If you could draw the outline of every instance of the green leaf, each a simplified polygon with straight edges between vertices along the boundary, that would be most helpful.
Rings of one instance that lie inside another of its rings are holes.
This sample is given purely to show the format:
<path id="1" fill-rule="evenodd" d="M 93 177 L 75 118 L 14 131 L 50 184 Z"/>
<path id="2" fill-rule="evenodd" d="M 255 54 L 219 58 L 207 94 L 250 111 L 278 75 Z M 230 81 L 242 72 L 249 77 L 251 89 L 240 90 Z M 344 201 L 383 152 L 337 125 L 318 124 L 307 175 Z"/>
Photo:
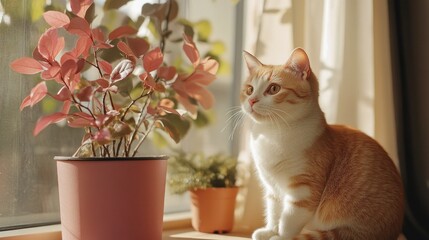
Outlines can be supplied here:
<path id="1" fill-rule="evenodd" d="M 188 25 L 184 25 L 184 33 L 192 39 L 194 36 L 194 28 L 193 30 L 192 26 Z"/>
<path id="2" fill-rule="evenodd" d="M 120 81 L 115 82 L 114 85 L 116 85 L 118 88 L 118 92 L 123 96 L 129 96 L 131 92 L 133 89 L 133 83 L 131 78 L 126 78 Z"/>
<path id="3" fill-rule="evenodd" d="M 93 2 L 86 12 L 85 16 L 85 20 L 89 23 L 92 23 L 93 21 L 97 16 L 95 14 L 95 5 Z"/>
<path id="4" fill-rule="evenodd" d="M 126 123 L 121 121 L 116 121 L 112 123 L 112 127 L 110 130 L 112 137 L 118 139 L 122 137 L 125 137 L 131 133 L 132 131 L 131 127 Z"/>
<path id="5" fill-rule="evenodd" d="M 210 52 L 212 54 L 217 56 L 221 55 L 226 52 L 226 47 L 224 43 L 220 41 L 214 41 L 212 44 L 212 48 Z"/>
<path id="6" fill-rule="evenodd" d="M 44 0 L 33 0 L 30 2 L 31 6 L 29 9 L 31 9 L 31 20 L 34 22 L 39 19 L 43 15 L 44 11 L 44 9 L 46 1 Z"/>
<path id="7" fill-rule="evenodd" d="M 153 144 L 159 148 L 169 147 L 167 146 L 169 146 L 168 142 L 161 133 L 157 132 L 158 131 L 153 131 L 152 134 L 152 140 Z"/>
<path id="8" fill-rule="evenodd" d="M 220 60 L 219 63 L 219 68 L 217 74 L 220 75 L 227 75 L 231 73 L 231 67 L 229 63 L 223 60 Z"/>
<path id="9" fill-rule="evenodd" d="M 198 39 L 198 41 L 207 42 L 212 32 L 212 27 L 209 21 L 207 20 L 202 20 L 198 22 L 197 22 L 194 27 L 197 33 Z"/>
<path id="10" fill-rule="evenodd" d="M 142 94 L 143 92 L 143 88 L 138 86 L 135 87 L 135 89 L 134 87 L 130 93 L 130 95 L 131 99 L 135 99 L 139 98 Z"/>
<path id="11" fill-rule="evenodd" d="M 141 111 L 140 107 L 136 106 L 137 105 L 132 105 L 130 108 L 131 111 L 135 113 L 141 113 Z"/>
<path id="12" fill-rule="evenodd" d="M 58 104 L 55 99 L 49 98 L 44 98 L 41 103 L 42 111 L 45 114 L 49 114 L 54 113 L 57 109 Z"/>
<path id="13" fill-rule="evenodd" d="M 147 26 L 148 29 L 156 39 L 159 39 L 160 38 L 160 34 L 157 29 L 156 26 L 156 25 L 152 19 L 151 20 Z"/>
<path id="14" fill-rule="evenodd" d="M 164 129 L 177 144 L 186 134 L 190 128 L 190 122 L 183 118 L 175 114 L 167 114 L 165 115 L 158 118 L 158 119 L 162 124 Z"/>
<path id="15" fill-rule="evenodd" d="M 198 110 L 197 117 L 194 121 L 195 126 L 200 127 L 204 127 L 210 124 L 210 120 L 208 116 L 205 112 L 199 111 Z"/>
<path id="16" fill-rule="evenodd" d="M 131 0 L 105 0 L 107 1 L 105 3 L 103 8 L 106 12 L 106 10 L 117 9 L 126 4 Z"/>

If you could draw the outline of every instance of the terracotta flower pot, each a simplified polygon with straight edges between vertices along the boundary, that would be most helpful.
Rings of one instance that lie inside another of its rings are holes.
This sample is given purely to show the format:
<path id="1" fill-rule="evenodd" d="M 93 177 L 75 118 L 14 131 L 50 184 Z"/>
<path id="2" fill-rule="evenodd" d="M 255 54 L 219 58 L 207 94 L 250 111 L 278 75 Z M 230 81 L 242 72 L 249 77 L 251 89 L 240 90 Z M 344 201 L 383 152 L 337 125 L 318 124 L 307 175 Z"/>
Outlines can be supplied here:
<path id="1" fill-rule="evenodd" d="M 162 236 L 163 215 L 167 157 L 162 156 L 158 157 L 134 158 L 78 158 L 56 157 L 57 162 L 62 232 L 62 240 L 116 240 L 120 239 L 139 240 L 161 240 Z"/>
<path id="2" fill-rule="evenodd" d="M 235 202 L 238 191 L 238 188 L 209 188 L 205 189 L 198 189 L 190 191 L 191 201 L 192 225 L 195 230 L 208 233 L 226 233 L 231 231 L 233 227 L 234 219 Z"/>

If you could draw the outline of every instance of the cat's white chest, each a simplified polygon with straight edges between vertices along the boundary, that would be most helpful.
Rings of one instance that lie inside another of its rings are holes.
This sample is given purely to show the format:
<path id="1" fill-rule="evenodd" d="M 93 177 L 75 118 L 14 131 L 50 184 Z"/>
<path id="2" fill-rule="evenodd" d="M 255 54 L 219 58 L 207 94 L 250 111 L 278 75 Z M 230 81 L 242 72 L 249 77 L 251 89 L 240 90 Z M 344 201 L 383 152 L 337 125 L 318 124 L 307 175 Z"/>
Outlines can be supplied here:
<path id="1" fill-rule="evenodd" d="M 317 133 L 308 129 L 294 128 L 296 129 L 286 129 L 271 128 L 262 126 L 253 128 L 251 133 L 250 144 L 253 159 L 260 176 L 264 183 L 269 185 L 274 189 L 279 187 L 283 189 L 288 185 L 288 181 L 290 177 L 303 173 L 306 168 L 307 156 L 306 151 L 313 143 Z M 279 186 L 279 184 L 284 184 L 284 186 Z"/>
<path id="2" fill-rule="evenodd" d="M 312 140 L 304 135 L 300 135 L 297 130 L 293 129 L 285 129 L 281 130 L 265 128 L 256 128 L 252 131 L 250 143 L 253 155 L 256 160 L 262 162 L 270 162 L 272 163 L 280 161 L 293 161 L 299 158 L 303 157 L 303 154 L 306 148 L 308 148 Z"/>
<path id="3" fill-rule="evenodd" d="M 284 134 L 278 132 L 270 131 L 259 132 L 255 130 L 251 135 L 250 145 L 253 158 L 254 158 L 255 164 L 259 172 L 267 183 L 273 183 L 280 182 L 276 179 L 280 178 L 284 179 L 283 181 L 289 177 L 300 172 L 303 168 L 303 158 L 305 158 L 303 149 L 305 146 L 296 144 L 295 142 L 291 141 L 290 137 Z"/>

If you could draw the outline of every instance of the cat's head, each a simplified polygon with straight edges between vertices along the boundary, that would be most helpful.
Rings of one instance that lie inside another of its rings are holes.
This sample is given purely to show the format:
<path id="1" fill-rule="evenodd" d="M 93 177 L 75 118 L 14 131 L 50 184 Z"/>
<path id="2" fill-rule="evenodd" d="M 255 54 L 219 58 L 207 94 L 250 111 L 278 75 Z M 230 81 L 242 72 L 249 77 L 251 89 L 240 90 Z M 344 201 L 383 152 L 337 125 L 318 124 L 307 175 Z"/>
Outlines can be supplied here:
<path id="1" fill-rule="evenodd" d="M 282 122 L 290 122 L 301 119 L 309 114 L 315 106 L 318 106 L 318 83 L 316 78 L 311 71 L 309 59 L 307 55 L 303 49 L 297 48 L 292 53 L 284 65 L 267 65 L 263 64 L 254 56 L 247 52 L 244 52 L 244 57 L 250 73 L 248 79 L 244 82 L 240 96 L 243 111 L 253 119 L 256 123 L 279 120 Z"/>

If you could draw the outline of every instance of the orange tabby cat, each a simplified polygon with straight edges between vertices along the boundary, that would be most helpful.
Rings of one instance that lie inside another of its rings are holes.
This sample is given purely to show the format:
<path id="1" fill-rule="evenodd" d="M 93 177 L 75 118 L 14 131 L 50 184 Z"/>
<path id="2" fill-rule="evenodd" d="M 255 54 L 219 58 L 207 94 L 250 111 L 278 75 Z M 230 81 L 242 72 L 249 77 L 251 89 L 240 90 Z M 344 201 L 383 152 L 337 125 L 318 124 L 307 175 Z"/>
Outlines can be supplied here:
<path id="1" fill-rule="evenodd" d="M 278 66 L 264 65 L 248 52 L 243 53 L 251 75 L 244 84 L 241 95 L 242 109 L 252 120 L 250 145 L 255 164 L 266 194 L 266 227 L 254 231 L 252 239 L 286 240 L 293 239 L 333 239 L 392 240 L 397 238 L 401 231 L 403 215 L 403 191 L 400 176 L 389 156 L 377 142 L 360 131 L 341 126 L 327 124 L 318 102 L 318 82 L 311 70 L 308 55 L 299 48 L 294 50 L 286 64 Z"/>

